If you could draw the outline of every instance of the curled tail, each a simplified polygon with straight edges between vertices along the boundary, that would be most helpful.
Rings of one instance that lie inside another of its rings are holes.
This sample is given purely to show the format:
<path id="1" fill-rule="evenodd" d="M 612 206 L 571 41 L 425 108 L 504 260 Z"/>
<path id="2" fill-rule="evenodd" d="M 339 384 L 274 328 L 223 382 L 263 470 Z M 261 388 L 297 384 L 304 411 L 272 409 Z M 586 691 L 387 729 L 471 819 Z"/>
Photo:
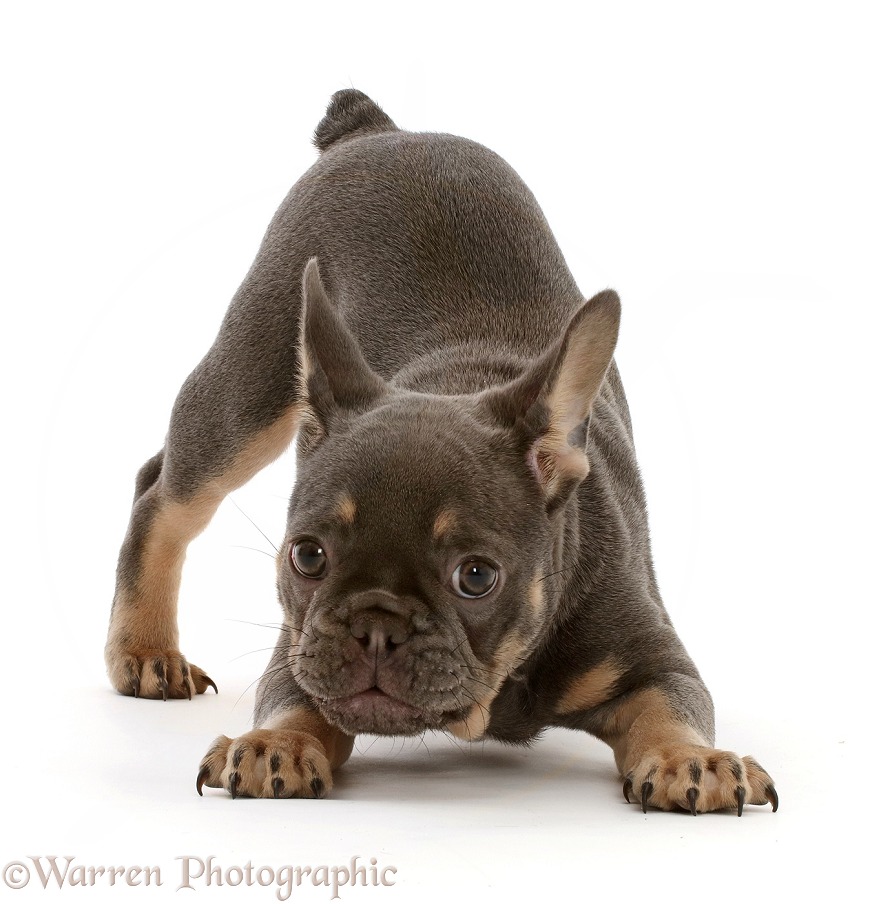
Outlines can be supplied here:
<path id="1" fill-rule="evenodd" d="M 343 89 L 333 95 L 323 118 L 315 129 L 314 144 L 322 152 L 338 142 L 354 136 L 397 130 L 397 126 L 381 108 L 365 94 L 355 89 Z"/>

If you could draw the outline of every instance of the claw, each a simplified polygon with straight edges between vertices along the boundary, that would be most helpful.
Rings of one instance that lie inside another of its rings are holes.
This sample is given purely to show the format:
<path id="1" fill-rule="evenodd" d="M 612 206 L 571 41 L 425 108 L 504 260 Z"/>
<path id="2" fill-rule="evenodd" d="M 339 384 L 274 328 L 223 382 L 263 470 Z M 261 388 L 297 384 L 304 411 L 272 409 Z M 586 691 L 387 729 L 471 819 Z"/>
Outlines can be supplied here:
<path id="1" fill-rule="evenodd" d="M 231 796 L 234 800 L 237 796 L 238 773 L 233 771 L 230 776 L 230 790 Z"/>
<path id="2" fill-rule="evenodd" d="M 164 702 L 168 700 L 168 689 L 169 685 L 165 677 L 161 678 L 162 697 Z"/>
<path id="3" fill-rule="evenodd" d="M 737 813 L 738 817 L 742 816 L 745 800 L 746 792 L 744 787 L 740 786 L 737 790 L 736 794 L 737 798 Z"/>
<path id="4" fill-rule="evenodd" d="M 280 797 L 282 792 L 284 788 L 284 784 L 283 780 L 279 777 L 275 777 L 272 782 L 273 796 L 276 799 Z"/>
<path id="5" fill-rule="evenodd" d="M 626 779 L 623 786 L 623 792 L 625 799 L 627 803 L 631 803 L 629 795 L 632 785 L 632 781 L 630 779 Z"/>
<path id="6" fill-rule="evenodd" d="M 139 694 L 140 686 L 140 679 L 138 673 L 134 673 L 132 677 L 133 691 L 134 698 L 138 698 Z"/>
<path id="7" fill-rule="evenodd" d="M 642 792 L 641 801 L 643 813 L 647 814 L 647 804 L 653 790 L 653 786 L 651 782 L 645 781 L 642 787 Z"/>
<path id="8" fill-rule="evenodd" d="M 201 768 L 197 776 L 196 783 L 196 789 L 200 797 L 203 796 L 202 789 L 204 782 L 210 771 L 208 766 L 204 764 Z"/>
<path id="9" fill-rule="evenodd" d="M 692 787 L 688 789 L 686 794 L 689 805 L 690 811 L 693 816 L 697 816 L 697 802 L 699 794 L 698 788 Z"/>
<path id="10" fill-rule="evenodd" d="M 779 804 L 778 794 L 772 784 L 765 787 L 765 796 L 772 806 L 773 812 L 777 811 Z"/>
<path id="11" fill-rule="evenodd" d="M 218 694 L 218 689 L 216 685 L 212 679 L 206 675 L 201 676 L 208 686 L 209 686 L 214 690 L 215 694 Z"/>
<path id="12" fill-rule="evenodd" d="M 315 798 L 318 799 L 322 798 L 324 790 L 324 784 L 321 778 L 316 777 L 311 780 L 310 787 Z"/>

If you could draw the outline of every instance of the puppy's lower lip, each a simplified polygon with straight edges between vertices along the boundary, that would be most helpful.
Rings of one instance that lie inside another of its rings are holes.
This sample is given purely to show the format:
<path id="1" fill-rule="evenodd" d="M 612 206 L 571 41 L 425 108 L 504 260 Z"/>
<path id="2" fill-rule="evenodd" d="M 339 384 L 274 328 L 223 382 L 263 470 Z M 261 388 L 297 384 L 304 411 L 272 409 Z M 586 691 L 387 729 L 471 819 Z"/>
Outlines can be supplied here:
<path id="1" fill-rule="evenodd" d="M 380 698 L 384 698 L 395 699 L 379 688 L 373 687 L 344 699 L 350 700 L 353 699 L 367 699 L 376 700 Z"/>
<path id="2" fill-rule="evenodd" d="M 379 688 L 373 687 L 340 699 L 332 699 L 330 703 L 346 712 L 362 716 L 376 710 L 381 713 L 392 717 L 411 716 L 422 716 L 421 710 L 390 695 Z"/>
<path id="3" fill-rule="evenodd" d="M 393 705 L 406 708 L 418 712 L 420 711 L 416 708 L 411 706 L 377 687 L 373 687 L 363 691 L 359 692 L 350 696 L 339 702 L 352 704 L 356 703 L 374 705 Z"/>

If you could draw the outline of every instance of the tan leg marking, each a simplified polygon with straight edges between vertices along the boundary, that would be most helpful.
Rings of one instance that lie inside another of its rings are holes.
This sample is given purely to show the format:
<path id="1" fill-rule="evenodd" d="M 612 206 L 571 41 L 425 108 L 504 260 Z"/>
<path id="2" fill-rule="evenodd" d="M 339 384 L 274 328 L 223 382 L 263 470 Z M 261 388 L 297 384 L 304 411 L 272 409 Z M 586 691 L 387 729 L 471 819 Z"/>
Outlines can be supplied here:
<path id="1" fill-rule="evenodd" d="M 354 739 L 328 724 L 318 712 L 303 706 L 297 706 L 272 717 L 261 727 L 234 739 L 223 736 L 217 738 L 201 762 L 197 782 L 197 789 L 201 795 L 202 786 L 223 788 L 234 797 L 241 795 L 253 797 L 296 797 L 319 798 L 327 795 L 333 787 L 332 771 L 344 763 L 351 753 Z"/>
<path id="2" fill-rule="evenodd" d="M 573 679 L 556 707 L 557 714 L 562 715 L 588 710 L 605 702 L 611 698 L 618 682 L 624 671 L 618 665 L 613 657 L 609 657 L 601 663 Z"/>
<path id="3" fill-rule="evenodd" d="M 115 602 L 106 649 L 106 659 L 112 684 L 122 693 L 150 697 L 185 697 L 202 692 L 214 683 L 196 666 L 189 666 L 178 651 L 177 601 L 183 563 L 188 545 L 208 524 L 226 495 L 241 486 L 284 451 L 292 440 L 298 418 L 298 406 L 293 406 L 247 445 L 224 474 L 209 483 L 190 499 L 182 502 L 160 496 L 160 481 L 145 493 L 154 496 L 158 508 L 152 519 L 140 556 L 136 587 L 119 589 Z"/>
<path id="4" fill-rule="evenodd" d="M 732 752 L 713 748 L 704 737 L 676 717 L 662 691 L 650 689 L 635 694 L 613 717 L 605 738 L 613 747 L 617 765 L 625 781 L 624 794 L 630 793 L 645 806 L 649 805 L 665 810 L 682 809 L 697 813 L 720 809 L 737 809 L 741 814 L 744 803 L 758 804 L 773 803 L 776 810 L 778 802 L 772 779 L 752 757 L 740 757 Z"/>

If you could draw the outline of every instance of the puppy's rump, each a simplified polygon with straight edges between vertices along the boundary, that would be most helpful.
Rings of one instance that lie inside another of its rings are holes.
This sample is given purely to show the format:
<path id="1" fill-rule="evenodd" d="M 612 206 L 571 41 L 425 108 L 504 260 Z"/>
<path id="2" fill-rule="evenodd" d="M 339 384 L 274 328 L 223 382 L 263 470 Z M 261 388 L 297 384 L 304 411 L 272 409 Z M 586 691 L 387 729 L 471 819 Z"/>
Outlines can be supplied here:
<path id="1" fill-rule="evenodd" d="M 336 143 L 357 135 L 394 131 L 398 128 L 391 118 L 370 98 L 362 92 L 355 89 L 343 89 L 333 95 L 323 118 L 315 129 L 313 142 L 322 153 Z"/>

